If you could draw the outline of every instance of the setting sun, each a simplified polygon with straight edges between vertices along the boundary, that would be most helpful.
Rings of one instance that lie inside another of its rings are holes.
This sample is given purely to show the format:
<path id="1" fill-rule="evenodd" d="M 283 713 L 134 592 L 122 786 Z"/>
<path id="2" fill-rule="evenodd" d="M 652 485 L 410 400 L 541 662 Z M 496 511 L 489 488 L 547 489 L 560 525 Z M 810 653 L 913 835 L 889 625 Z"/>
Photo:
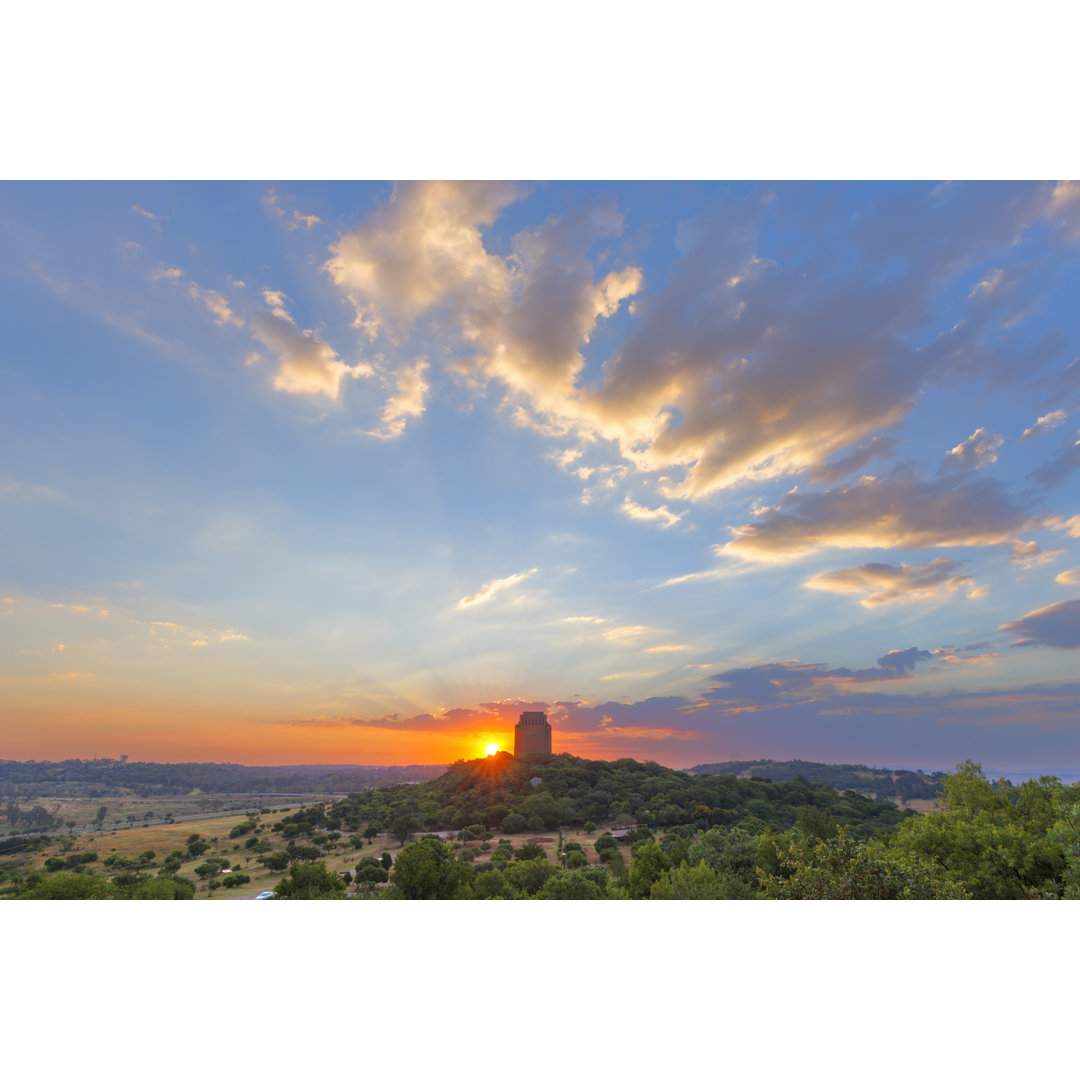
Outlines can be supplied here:
<path id="1" fill-rule="evenodd" d="M 497 753 L 500 749 L 499 744 L 492 742 L 486 744 L 484 752 L 485 756 L 491 756 Z"/>

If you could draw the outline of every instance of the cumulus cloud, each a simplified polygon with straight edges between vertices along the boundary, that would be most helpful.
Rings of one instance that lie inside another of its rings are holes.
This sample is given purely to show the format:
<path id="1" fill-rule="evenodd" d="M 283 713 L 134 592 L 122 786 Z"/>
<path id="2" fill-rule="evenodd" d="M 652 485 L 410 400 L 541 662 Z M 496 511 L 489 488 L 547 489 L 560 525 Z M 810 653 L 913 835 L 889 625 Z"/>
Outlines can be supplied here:
<path id="1" fill-rule="evenodd" d="M 470 309 L 485 301 L 496 302 L 503 296 L 508 270 L 504 261 L 486 252 L 480 229 L 494 222 L 500 210 L 520 196 L 520 190 L 513 184 L 428 182 L 396 185 L 390 197 L 362 223 L 331 246 L 332 257 L 323 266 L 337 286 L 351 298 L 356 310 L 356 326 L 373 330 L 382 326 L 385 319 L 404 325 L 445 300 Z"/>
<path id="2" fill-rule="evenodd" d="M 1076 568 L 1061 572 L 1055 576 L 1055 582 L 1059 584 L 1070 586 L 1075 585 L 1080 585 L 1080 568 Z"/>
<path id="3" fill-rule="evenodd" d="M 402 364 L 395 373 L 394 378 L 397 392 L 388 399 L 381 413 L 379 428 L 366 433 L 379 438 L 392 439 L 399 437 L 404 431 L 407 418 L 422 416 L 425 410 L 425 398 L 430 387 L 425 375 L 430 366 L 425 358 L 420 358 L 409 364 Z"/>
<path id="4" fill-rule="evenodd" d="M 1039 417 L 1032 426 L 1024 431 L 1018 441 L 1024 443 L 1045 432 L 1052 430 L 1066 420 L 1067 414 L 1064 409 L 1058 409 Z"/>
<path id="5" fill-rule="evenodd" d="M 1080 600 L 1072 600 L 1049 605 L 1035 610 L 1012 622 L 1002 624 L 998 629 L 1018 635 L 1013 642 L 1014 646 L 1046 645 L 1061 648 L 1080 648 Z"/>
<path id="6" fill-rule="evenodd" d="M 309 230 L 316 224 L 321 223 L 321 219 L 315 215 L 306 215 L 297 210 L 293 210 L 293 219 L 288 225 L 289 230 L 304 229 L 305 231 Z"/>
<path id="7" fill-rule="evenodd" d="M 672 512 L 666 504 L 653 509 L 648 508 L 636 502 L 628 495 L 624 499 L 621 505 L 622 512 L 627 516 L 633 519 L 659 524 L 663 528 L 667 528 L 678 523 L 684 515 Z"/>
<path id="8" fill-rule="evenodd" d="M 356 308 L 356 326 L 371 336 L 405 337 L 423 317 L 456 342 L 454 370 L 474 387 L 494 382 L 506 390 L 509 415 L 552 438 L 607 441 L 630 467 L 664 474 L 661 496 L 694 500 L 743 482 L 801 473 L 831 484 L 892 449 L 881 433 L 904 419 L 928 380 L 952 371 L 973 372 L 990 356 L 1001 371 L 1015 366 L 1017 347 L 987 343 L 1004 322 L 1019 319 L 1035 292 L 1034 278 L 1014 258 L 971 284 L 953 329 L 923 347 L 912 341 L 930 326 L 931 299 L 943 283 L 997 255 L 1008 256 L 1032 224 L 1048 222 L 1058 243 L 1075 220 L 1073 190 L 1050 184 L 911 186 L 869 208 L 804 263 L 782 268 L 759 255 L 759 234 L 785 192 L 761 191 L 726 200 L 707 215 L 680 223 L 675 240 L 678 257 L 665 281 L 648 293 L 640 267 L 602 265 L 611 254 L 596 247 L 622 234 L 623 216 L 612 200 L 593 200 L 512 237 L 509 256 L 489 250 L 483 233 L 523 191 L 506 184 L 402 184 L 364 220 L 334 243 L 324 269 Z M 588 373 L 582 351 L 601 323 L 633 298 L 631 326 L 596 378 Z M 957 448 L 953 464 L 987 465 L 999 444 L 985 432 Z"/>
<path id="9" fill-rule="evenodd" d="M 996 452 L 1004 442 L 1003 436 L 979 427 L 968 439 L 949 450 L 944 463 L 954 466 L 979 469 L 998 461 Z"/>
<path id="10" fill-rule="evenodd" d="M 272 314 L 257 312 L 251 316 L 251 331 L 276 356 L 280 362 L 272 383 L 276 389 L 295 394 L 322 395 L 336 401 L 340 395 L 342 382 L 346 379 L 372 375 L 371 365 L 361 363 L 351 366 L 341 361 L 332 346 L 322 341 L 311 331 L 302 331 Z"/>
<path id="11" fill-rule="evenodd" d="M 459 600 L 457 606 L 460 609 L 477 606 L 489 602 L 498 594 L 520 583 L 538 572 L 538 568 L 533 568 L 529 570 L 518 572 L 492 582 L 483 584 L 475 594 L 466 596 Z"/>
<path id="12" fill-rule="evenodd" d="M 184 273 L 182 269 L 178 267 L 167 267 L 162 264 L 157 267 L 151 274 L 151 280 L 166 280 L 175 281 L 182 277 Z"/>
<path id="13" fill-rule="evenodd" d="M 948 558 L 937 558 L 921 565 L 873 563 L 821 573 L 804 582 L 806 587 L 859 598 L 860 605 L 869 608 L 896 602 L 914 602 L 941 599 L 953 593 L 962 585 L 967 586 L 969 597 L 975 593 L 976 587 L 972 575 L 960 573 L 958 565 Z"/>
<path id="14" fill-rule="evenodd" d="M 956 475 L 933 482 L 922 481 L 909 466 L 899 466 L 883 477 L 864 477 L 850 486 L 818 492 L 789 492 L 778 507 L 767 509 L 754 523 L 730 528 L 734 538 L 717 548 L 717 552 L 753 562 L 777 562 L 799 558 L 823 548 L 895 548 L 1011 546 L 1017 543 L 1017 534 L 1021 529 L 1048 524 L 1048 519 L 1029 514 L 997 480 Z"/>

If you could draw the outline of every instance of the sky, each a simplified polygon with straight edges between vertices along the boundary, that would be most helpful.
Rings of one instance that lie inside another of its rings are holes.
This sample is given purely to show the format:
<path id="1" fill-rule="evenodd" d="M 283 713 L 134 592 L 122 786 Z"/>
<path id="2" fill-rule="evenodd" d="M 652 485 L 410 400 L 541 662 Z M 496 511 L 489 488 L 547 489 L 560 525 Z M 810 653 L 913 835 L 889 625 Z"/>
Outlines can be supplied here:
<path id="1" fill-rule="evenodd" d="M 0 183 L 0 401 L 0 758 L 118 757 L 170 761 L 437 763 L 478 756 L 492 740 L 512 750 L 512 726 L 523 709 L 548 711 L 555 750 L 599 758 L 633 757 L 679 767 L 728 759 L 789 758 L 947 769 L 968 758 L 998 769 L 1080 769 L 1080 183 L 1074 182 L 372 182 L 114 182 Z"/>

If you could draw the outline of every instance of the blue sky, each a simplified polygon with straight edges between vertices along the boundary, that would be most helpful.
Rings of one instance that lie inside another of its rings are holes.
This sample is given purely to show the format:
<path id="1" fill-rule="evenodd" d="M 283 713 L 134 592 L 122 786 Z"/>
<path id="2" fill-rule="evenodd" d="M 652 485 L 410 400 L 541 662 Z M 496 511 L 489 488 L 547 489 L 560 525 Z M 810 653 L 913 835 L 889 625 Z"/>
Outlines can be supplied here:
<path id="1" fill-rule="evenodd" d="M 0 676 L 9 705 L 6 757 L 105 755 L 178 760 L 415 762 L 475 756 L 528 706 L 550 711 L 557 747 L 587 756 L 652 758 L 674 766 L 755 756 L 950 767 L 968 756 L 997 768 L 1080 768 L 1080 482 L 1080 185 L 1049 183 L 7 183 L 0 186 L 3 426 L 0 430 Z"/>

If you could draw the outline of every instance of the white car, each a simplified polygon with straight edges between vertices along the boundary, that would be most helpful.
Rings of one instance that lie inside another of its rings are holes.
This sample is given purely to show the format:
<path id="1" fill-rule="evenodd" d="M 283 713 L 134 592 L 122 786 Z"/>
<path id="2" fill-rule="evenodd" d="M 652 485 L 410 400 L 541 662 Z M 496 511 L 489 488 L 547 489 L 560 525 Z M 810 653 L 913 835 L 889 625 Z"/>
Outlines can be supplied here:
<path id="1" fill-rule="evenodd" d="M 257 895 L 254 899 L 259 900 L 266 900 L 270 899 L 274 897 L 274 891 L 272 890 L 270 891 L 265 891 Z"/>

